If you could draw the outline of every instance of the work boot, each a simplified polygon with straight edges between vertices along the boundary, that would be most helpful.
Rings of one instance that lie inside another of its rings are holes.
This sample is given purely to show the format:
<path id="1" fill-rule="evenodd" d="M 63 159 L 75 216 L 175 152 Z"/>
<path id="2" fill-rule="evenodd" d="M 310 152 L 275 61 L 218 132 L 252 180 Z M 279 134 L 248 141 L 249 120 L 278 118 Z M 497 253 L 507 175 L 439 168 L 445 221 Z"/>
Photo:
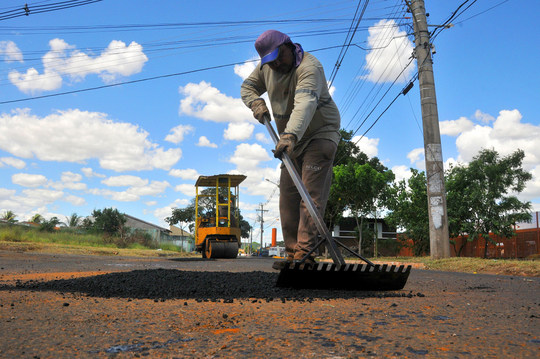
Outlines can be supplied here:
<path id="1" fill-rule="evenodd" d="M 275 269 L 281 270 L 288 266 L 289 264 L 294 262 L 294 255 L 290 253 L 286 255 L 285 260 L 276 261 L 274 262 L 272 267 Z"/>
<path id="2" fill-rule="evenodd" d="M 306 253 L 302 252 L 295 252 L 294 257 L 294 262 L 301 262 L 304 257 L 305 257 Z M 309 257 L 307 257 L 303 263 L 306 265 L 308 265 L 312 266 L 316 264 L 315 257 L 314 258 L 311 254 Z"/>

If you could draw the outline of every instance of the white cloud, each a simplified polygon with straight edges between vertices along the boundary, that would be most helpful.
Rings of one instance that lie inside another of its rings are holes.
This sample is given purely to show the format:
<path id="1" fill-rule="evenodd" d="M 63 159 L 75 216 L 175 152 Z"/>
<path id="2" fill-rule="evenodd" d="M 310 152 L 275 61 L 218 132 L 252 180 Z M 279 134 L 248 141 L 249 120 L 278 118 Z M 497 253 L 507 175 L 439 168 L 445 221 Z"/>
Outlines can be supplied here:
<path id="1" fill-rule="evenodd" d="M 365 136 L 361 138 L 360 136 L 356 136 L 351 139 L 351 142 L 355 143 L 357 147 L 369 157 L 376 157 L 378 154 L 378 149 L 379 139 L 377 138 L 371 139 Z"/>
<path id="2" fill-rule="evenodd" d="M 81 169 L 81 170 L 86 177 L 90 178 L 94 177 L 103 178 L 107 177 L 103 174 L 101 174 L 94 172 L 92 168 L 86 167 L 84 168 Z"/>
<path id="3" fill-rule="evenodd" d="M 151 181 L 149 184 L 141 186 L 134 186 L 130 188 L 126 191 L 127 193 L 134 194 L 138 196 L 154 196 L 162 193 L 171 185 L 166 181 Z"/>
<path id="4" fill-rule="evenodd" d="M 86 204 L 86 200 L 84 198 L 72 195 L 69 195 L 65 197 L 65 200 L 73 205 L 77 206 L 81 206 Z"/>
<path id="5" fill-rule="evenodd" d="M 26 167 L 26 163 L 23 161 L 19 159 L 11 157 L 2 157 L 4 158 L 0 158 L 0 167 L 2 167 L 4 165 L 8 165 L 14 167 L 18 169 L 22 169 L 22 168 Z"/>
<path id="6" fill-rule="evenodd" d="M 187 196 L 195 196 L 195 189 L 194 185 L 190 184 L 180 184 L 174 187 L 176 192 L 180 192 L 186 195 Z"/>
<path id="7" fill-rule="evenodd" d="M 476 125 L 467 131 L 462 132 L 456 139 L 456 146 L 459 153 L 458 162 L 463 163 L 468 163 L 483 149 L 494 149 L 498 152 L 500 156 L 507 156 L 519 149 L 523 150 L 525 154 L 522 167 L 533 175 L 533 179 L 526 184 L 526 188 L 518 197 L 523 200 L 530 200 L 540 197 L 540 187 L 539 183 L 540 167 L 540 146 L 538 146 L 540 135 L 540 126 L 522 122 L 522 114 L 516 109 L 513 110 L 501 110 L 496 118 L 492 121 L 493 116 L 477 111 L 475 117 L 484 123 L 483 125 Z"/>
<path id="8" fill-rule="evenodd" d="M 0 41 L 0 55 L 3 55 L 5 61 L 8 62 L 15 62 L 13 61 L 23 62 L 23 57 L 22 53 L 15 43 L 12 41 Z"/>
<path id="9" fill-rule="evenodd" d="M 74 162 L 81 163 L 94 158 L 98 159 L 102 168 L 117 171 L 144 170 L 159 169 L 168 170 L 182 157 L 180 148 L 166 150 L 148 140 L 149 134 L 135 125 L 123 122 L 115 122 L 107 118 L 106 114 L 76 110 L 59 111 L 43 118 L 32 115 L 28 109 L 13 111 L 11 115 L 5 114 L 0 115 L 0 149 L 22 158 L 37 158 L 44 161 Z M 91 169 L 82 173 L 93 174 Z"/>
<path id="10" fill-rule="evenodd" d="M 216 88 L 211 86 L 211 84 L 201 80 L 200 84 L 191 83 L 179 88 L 179 93 L 185 96 L 180 102 L 179 114 L 196 117 L 206 121 L 221 122 L 254 122 L 251 111 L 243 103 L 241 99 L 228 96 L 222 93 Z"/>
<path id="11" fill-rule="evenodd" d="M 200 175 L 198 171 L 194 169 L 187 169 L 183 170 L 177 169 L 172 169 L 169 173 L 170 176 L 181 178 L 185 180 L 196 180 Z"/>
<path id="12" fill-rule="evenodd" d="M 130 175 L 123 175 L 121 176 L 113 176 L 101 181 L 104 184 L 111 187 L 118 187 L 127 186 L 125 187 L 135 186 L 139 187 L 148 184 L 148 180 L 140 178 L 141 177 Z"/>
<path id="13" fill-rule="evenodd" d="M 49 182 L 48 181 L 46 177 L 42 175 L 30 174 L 23 173 L 20 173 L 12 175 L 12 182 L 15 184 L 25 187 L 37 187 L 45 185 Z"/>
<path id="14" fill-rule="evenodd" d="M 16 191 L 17 190 L 2 188 L 0 188 L 0 200 L 5 200 L 10 198 L 15 195 Z"/>
<path id="15" fill-rule="evenodd" d="M 151 206 L 155 206 L 157 203 L 157 201 L 148 201 L 144 203 L 146 204 L 144 205 Z"/>
<path id="16" fill-rule="evenodd" d="M 489 123 L 495 121 L 495 119 L 494 117 L 479 110 L 478 109 L 475 113 L 475 118 L 479 121 L 480 121 L 484 123 Z"/>
<path id="17" fill-rule="evenodd" d="M 418 148 L 414 149 L 407 154 L 407 157 L 410 161 L 410 163 L 413 163 L 423 160 L 424 154 L 424 148 Z"/>
<path id="18" fill-rule="evenodd" d="M 258 144 L 251 144 L 242 143 L 236 147 L 235 152 L 229 161 L 237 166 L 237 170 L 241 173 L 244 171 L 256 168 L 259 166 L 260 162 L 268 161 L 272 159 L 264 148 Z"/>
<path id="19" fill-rule="evenodd" d="M 256 133 L 255 137 L 257 141 L 263 143 L 267 144 L 271 143 L 271 139 L 269 137 L 262 133 Z"/>
<path id="20" fill-rule="evenodd" d="M 470 130 L 474 127 L 474 123 L 465 117 L 461 117 L 457 120 L 441 121 L 439 122 L 440 130 L 440 134 L 443 135 L 453 136 L 457 136 L 462 133 Z"/>
<path id="21" fill-rule="evenodd" d="M 235 65 L 234 69 L 234 73 L 239 76 L 244 80 L 253 72 L 258 63 L 257 60 L 258 62 L 259 57 L 257 56 L 245 62 L 244 64 L 240 65 Z"/>
<path id="22" fill-rule="evenodd" d="M 61 181 L 64 182 L 80 182 L 82 179 L 82 175 L 71 172 L 67 171 L 69 172 L 63 172 L 61 175 Z"/>
<path id="23" fill-rule="evenodd" d="M 369 28 L 368 44 L 372 49 L 366 55 L 366 67 L 368 71 L 367 79 L 373 82 L 391 82 L 395 80 L 403 69 L 405 65 L 409 63 L 409 59 L 413 51 L 413 44 L 408 38 L 405 31 L 400 31 L 398 26 L 394 20 L 381 20 L 373 26 Z M 398 83 L 407 81 L 415 70 L 412 64 L 399 77 Z"/>
<path id="24" fill-rule="evenodd" d="M 133 202 L 137 201 L 141 198 L 134 194 L 127 193 L 126 191 L 115 191 L 104 189 L 93 188 L 88 190 L 88 194 L 89 193 L 93 195 L 106 197 L 116 201 L 127 202 Z"/>
<path id="25" fill-rule="evenodd" d="M 188 125 L 179 125 L 170 130 L 170 134 L 166 136 L 165 140 L 172 143 L 177 144 L 178 144 L 183 141 L 186 134 L 194 132 L 194 128 L 192 126 Z"/>
<path id="26" fill-rule="evenodd" d="M 522 116 L 518 110 L 501 110 L 496 120 L 490 124 L 482 126 L 477 125 L 457 137 L 456 143 L 459 154 L 459 162 L 469 162 L 481 149 L 492 148 L 498 151 L 501 156 L 509 155 L 518 149 L 522 149 L 525 153 L 524 166 L 528 171 L 540 163 L 540 146 L 538 146 L 538 140 L 540 137 L 540 126 L 521 122 Z"/>
<path id="27" fill-rule="evenodd" d="M 55 38 L 49 42 L 50 50 L 42 59 L 44 71 L 42 75 L 34 68 L 29 68 L 24 74 L 14 70 L 9 73 L 9 79 L 19 90 L 25 93 L 58 89 L 62 86 L 63 80 L 62 76 L 69 76 L 72 81 L 80 81 L 90 74 L 97 74 L 104 82 L 109 83 L 114 81 L 121 76 L 129 76 L 140 72 L 148 59 L 142 50 L 142 46 L 135 42 L 131 42 L 127 47 L 123 41 L 113 40 L 99 56 L 93 58 L 61 39 Z"/>
<path id="28" fill-rule="evenodd" d="M 395 176 L 395 181 L 396 183 L 401 181 L 402 180 L 407 180 L 412 176 L 412 172 L 410 171 L 410 167 L 408 167 L 403 165 L 399 165 L 391 168 L 391 169 Z"/>
<path id="29" fill-rule="evenodd" d="M 251 137 L 253 133 L 254 129 L 254 125 L 250 123 L 245 122 L 243 123 L 229 123 L 228 128 L 224 132 L 224 138 L 228 140 L 233 140 L 240 141 L 245 140 Z"/>
<path id="30" fill-rule="evenodd" d="M 198 141 L 197 146 L 204 147 L 216 148 L 218 147 L 217 144 L 213 143 L 205 136 L 201 136 Z"/>

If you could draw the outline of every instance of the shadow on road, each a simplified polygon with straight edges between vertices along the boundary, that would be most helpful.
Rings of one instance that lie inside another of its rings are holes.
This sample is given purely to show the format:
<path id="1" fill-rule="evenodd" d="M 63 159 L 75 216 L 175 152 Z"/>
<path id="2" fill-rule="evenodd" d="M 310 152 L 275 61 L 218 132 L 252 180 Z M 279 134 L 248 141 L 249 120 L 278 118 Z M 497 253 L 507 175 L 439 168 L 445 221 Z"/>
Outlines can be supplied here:
<path id="1" fill-rule="evenodd" d="M 389 297 L 412 297 L 416 295 L 406 291 L 378 292 L 324 290 L 300 290 L 274 287 L 279 274 L 259 271 L 247 272 L 219 272 L 185 271 L 173 269 L 149 269 L 147 270 L 136 270 L 128 272 L 119 272 L 87 277 L 40 282 L 36 281 L 18 282 L 14 285 L 0 285 L 0 291 L 15 290 L 50 291 L 81 293 L 93 297 L 147 299 L 191 299 L 207 301 L 243 299 L 284 300 L 300 300 L 342 298 Z"/>

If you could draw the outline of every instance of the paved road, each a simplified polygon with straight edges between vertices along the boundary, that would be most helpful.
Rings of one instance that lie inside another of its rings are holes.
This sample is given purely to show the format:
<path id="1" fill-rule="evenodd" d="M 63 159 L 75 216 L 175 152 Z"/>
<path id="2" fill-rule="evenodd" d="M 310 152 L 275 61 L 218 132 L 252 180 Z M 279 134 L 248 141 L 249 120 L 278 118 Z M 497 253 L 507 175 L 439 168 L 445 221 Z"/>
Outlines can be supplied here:
<path id="1" fill-rule="evenodd" d="M 272 259 L 254 258 L 239 258 L 235 260 L 215 260 L 54 255 L 0 251 L 0 358 L 69 358 L 122 357 L 182 358 L 187 357 L 344 358 L 383 357 L 408 358 L 538 358 L 540 348 L 540 278 L 466 274 L 413 270 L 404 290 L 392 292 L 360 292 L 279 290 L 273 287 L 277 274 L 271 268 Z"/>

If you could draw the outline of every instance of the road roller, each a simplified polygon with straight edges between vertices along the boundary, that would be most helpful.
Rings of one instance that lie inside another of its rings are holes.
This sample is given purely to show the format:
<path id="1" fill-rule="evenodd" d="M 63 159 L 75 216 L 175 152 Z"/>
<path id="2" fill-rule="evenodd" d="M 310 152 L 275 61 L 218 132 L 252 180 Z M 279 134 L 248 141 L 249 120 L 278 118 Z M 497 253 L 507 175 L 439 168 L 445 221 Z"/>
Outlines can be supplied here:
<path id="1" fill-rule="evenodd" d="M 221 175 L 203 176 L 199 176 L 195 185 L 196 190 L 195 205 L 195 242 L 196 250 L 202 253 L 202 258 L 236 258 L 241 244 L 240 214 L 239 211 L 239 185 L 247 176 L 234 174 L 219 174 Z"/>

